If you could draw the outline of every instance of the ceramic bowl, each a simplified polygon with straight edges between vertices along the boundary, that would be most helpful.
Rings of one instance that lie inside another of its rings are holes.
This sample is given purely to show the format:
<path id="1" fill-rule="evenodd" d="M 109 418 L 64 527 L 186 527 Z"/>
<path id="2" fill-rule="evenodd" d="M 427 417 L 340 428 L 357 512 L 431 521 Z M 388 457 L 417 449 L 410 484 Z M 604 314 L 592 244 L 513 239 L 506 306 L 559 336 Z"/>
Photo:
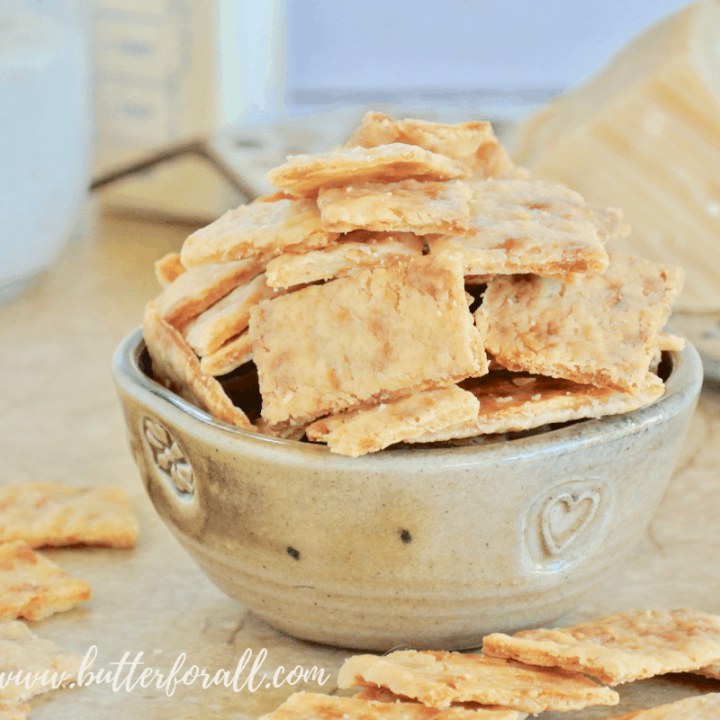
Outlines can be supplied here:
<path id="1" fill-rule="evenodd" d="M 665 492 L 701 387 L 702 365 L 693 347 L 671 354 L 666 394 L 654 404 L 625 415 L 580 422 L 529 437 L 480 446 L 391 449 L 358 458 L 334 455 L 324 446 L 276 439 L 237 429 L 209 416 L 152 380 L 140 329 L 121 343 L 114 360 L 114 376 L 125 415 L 132 452 L 157 513 L 212 581 L 271 625 L 297 637 L 331 645 L 382 651 L 396 647 L 460 649 L 479 646 L 484 634 L 546 624 L 574 608 L 628 552 L 646 530 Z"/>

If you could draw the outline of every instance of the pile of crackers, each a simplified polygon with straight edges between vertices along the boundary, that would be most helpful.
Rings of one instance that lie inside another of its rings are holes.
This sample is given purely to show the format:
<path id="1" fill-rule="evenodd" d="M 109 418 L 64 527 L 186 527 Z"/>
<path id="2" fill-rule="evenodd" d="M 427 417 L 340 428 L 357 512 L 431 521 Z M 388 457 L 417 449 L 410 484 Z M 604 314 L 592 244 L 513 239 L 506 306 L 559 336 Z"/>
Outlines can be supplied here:
<path id="1" fill-rule="evenodd" d="M 614 706 L 620 701 L 619 693 L 590 679 L 588 675 L 612 686 L 667 673 L 694 672 L 720 681 L 720 617 L 697 611 L 682 609 L 630 611 L 568 628 L 527 630 L 512 636 L 499 633 L 485 636 L 482 654 L 429 651 L 396 651 L 384 656 L 361 655 L 348 658 L 338 674 L 338 689 L 361 688 L 353 697 L 307 693 L 295 693 L 282 706 L 260 720 L 328 720 L 339 718 L 350 720 L 518 720 L 543 711 L 570 711 L 598 705 Z M 618 716 L 614 720 L 716 720 L 720 715 L 720 691 L 691 697 L 669 704 Z"/>
<path id="2" fill-rule="evenodd" d="M 681 349 L 683 341 L 662 331 L 685 276 L 679 268 L 605 250 L 605 242 L 630 233 L 619 210 L 594 206 L 565 186 L 532 179 L 525 170 L 515 167 L 486 121 L 447 125 L 417 120 L 397 120 L 369 112 L 345 146 L 325 154 L 292 156 L 267 176 L 280 191 L 232 211 L 187 238 L 181 250 L 156 262 L 156 273 L 165 290 L 145 308 L 144 334 L 157 379 L 219 418 L 244 429 L 281 437 L 327 443 L 332 452 L 356 457 L 398 443 L 427 443 L 526 430 L 550 424 L 627 412 L 659 399 L 665 385 L 652 370 L 661 351 Z M 256 409 L 232 396 L 232 383 L 256 375 L 262 405 Z"/>

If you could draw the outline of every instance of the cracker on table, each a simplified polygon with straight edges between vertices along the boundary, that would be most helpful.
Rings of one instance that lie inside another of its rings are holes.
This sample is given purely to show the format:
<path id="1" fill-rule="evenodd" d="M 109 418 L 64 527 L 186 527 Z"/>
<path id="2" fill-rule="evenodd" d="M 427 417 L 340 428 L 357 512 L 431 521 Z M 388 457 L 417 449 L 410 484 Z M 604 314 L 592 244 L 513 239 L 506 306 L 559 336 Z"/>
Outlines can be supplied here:
<path id="1" fill-rule="evenodd" d="M 174 327 L 181 329 L 191 321 L 239 285 L 250 281 L 264 270 L 264 264 L 256 258 L 220 264 L 213 264 L 192 268 L 178 276 L 154 301 L 156 306 L 164 320 Z"/>
<path id="2" fill-rule="evenodd" d="M 228 339 L 219 349 L 200 359 L 200 369 L 202 373 L 213 376 L 220 376 L 231 372 L 252 359 L 252 343 L 247 329 L 235 337 Z"/>
<path id="3" fill-rule="evenodd" d="M 592 705 L 616 705 L 620 697 L 614 691 L 598 685 L 580 674 L 556 668 L 538 668 L 511 661 L 476 654 L 424 651 L 398 651 L 385 656 L 363 655 L 353 656 L 345 662 L 338 675 L 339 688 L 375 685 L 388 688 L 394 693 L 416 699 L 429 707 L 446 708 L 455 702 L 473 702 L 497 705 L 532 713 L 548 710 L 566 710 L 579 709 Z"/>
<path id="4" fill-rule="evenodd" d="M 394 143 L 402 143 L 419 146 L 425 149 L 450 157 L 463 163 L 471 176 L 482 178 L 501 175 L 514 171 L 515 167 L 505 149 L 498 141 L 489 122 L 475 121 L 452 125 L 413 119 L 394 120 L 381 113 L 375 112 L 368 112 L 347 143 L 346 147 L 362 146 L 367 148 Z"/>
<path id="5" fill-rule="evenodd" d="M 591 675 L 608 684 L 615 685 L 666 673 L 698 670 L 720 659 L 720 617 L 689 609 L 673 610 L 643 610 L 619 613 L 594 622 L 582 623 L 570 628 L 540 629 L 519 632 L 513 636 L 494 634 L 484 637 L 483 651 L 487 654 L 542 666 L 558 667 Z"/>
<path id="6" fill-rule="evenodd" d="M 138 525 L 126 492 L 121 487 L 74 487 L 52 482 L 38 482 L 0 487 L 0 542 L 23 540 L 32 548 L 52 546 L 87 545 L 125 549 L 133 547 L 138 533 Z"/>
<path id="7" fill-rule="evenodd" d="M 377 233 L 359 230 L 346 235 L 341 239 L 323 249 L 300 254 L 286 253 L 275 258 L 269 262 L 266 270 L 267 284 L 271 287 L 282 288 L 345 276 L 359 268 L 387 267 L 422 255 L 424 245 L 421 239 L 410 233 Z"/>
<path id="8" fill-rule="evenodd" d="M 26 720 L 30 711 L 30 705 L 22 703 L 6 700 L 0 700 L 0 720 Z"/>
<path id="9" fill-rule="evenodd" d="M 419 703 L 395 703 L 325 695 L 321 694 L 300 692 L 293 695 L 275 711 L 263 716 L 260 720 L 337 720 L 341 718 L 345 720 L 521 720 L 524 716 L 513 710 L 505 709 L 498 710 L 472 709 L 457 707 L 442 709 L 428 707 Z"/>
<path id="10" fill-rule="evenodd" d="M 471 392 L 467 392 L 454 385 L 440 389 L 421 391 L 396 400 L 366 409 L 351 411 L 327 417 L 310 425 L 306 430 L 309 440 L 326 442 L 332 452 L 355 457 L 380 450 L 398 442 L 409 441 L 426 433 L 439 432 L 448 426 L 468 421 L 478 416 L 479 402 Z"/>
<path id="11" fill-rule="evenodd" d="M 479 402 L 479 409 L 473 418 L 466 421 L 458 421 L 437 431 L 429 431 L 406 441 L 421 443 L 444 441 L 480 435 L 522 431 L 553 423 L 561 423 L 584 418 L 595 418 L 629 412 L 656 400 L 664 394 L 664 383 L 655 375 L 648 373 L 646 384 L 637 395 L 619 392 L 611 389 L 579 384 L 569 380 L 498 370 L 479 378 L 472 378 L 461 382 L 460 387 L 474 395 Z"/>
<path id="12" fill-rule="evenodd" d="M 486 373 L 486 360 L 480 335 L 472 324 L 465 298 L 461 264 L 457 258 L 434 259 L 421 257 L 399 266 L 359 271 L 356 275 L 309 287 L 252 308 L 250 332 L 263 400 L 262 418 L 271 426 L 289 422 L 296 426 L 333 412 L 385 402 L 419 390 L 443 387 L 470 376 Z"/>
<path id="13" fill-rule="evenodd" d="M 143 326 L 144 338 L 151 358 L 155 376 L 165 384 L 171 386 L 173 390 L 190 402 L 197 405 L 219 419 L 247 430 L 254 429 L 242 410 L 233 405 L 217 380 L 201 372 L 199 360 L 176 329 L 164 320 L 153 302 L 146 304 Z"/>
<path id="14" fill-rule="evenodd" d="M 256 201 L 229 211 L 209 225 L 196 231 L 185 240 L 181 252 L 181 259 L 184 265 L 189 268 L 210 263 L 223 263 L 249 258 L 269 259 L 287 251 L 301 252 L 326 246 L 337 238 L 337 234 L 327 230 L 321 225 L 320 213 L 315 200 L 294 198 L 281 198 L 274 201 Z"/>
<path id="15" fill-rule="evenodd" d="M 262 273 L 249 282 L 238 286 L 223 298 L 214 304 L 183 328 L 182 333 L 186 341 L 200 357 L 204 357 L 218 350 L 226 341 L 247 329 L 250 315 L 250 308 L 262 301 L 279 295 L 283 292 L 267 286 L 265 273 Z"/>
<path id="16" fill-rule="evenodd" d="M 526 713 L 496 705 L 481 705 L 477 703 L 467 702 L 465 703 L 452 703 L 448 709 L 458 708 L 481 713 L 473 717 L 480 718 L 487 718 L 487 720 L 523 720 L 527 717 Z M 353 697 L 357 699 L 388 703 L 420 703 L 417 700 L 393 693 L 388 688 L 374 686 L 361 688 Z"/>
<path id="17" fill-rule="evenodd" d="M 268 181 L 275 186 L 299 195 L 315 194 L 320 188 L 364 182 L 395 182 L 406 179 L 427 180 L 447 180 L 467 177 L 468 173 L 462 163 L 443 155 L 426 150 L 418 146 L 400 143 L 393 143 L 371 148 L 353 147 L 315 155 L 290 155 L 286 163 L 270 171 L 267 176 Z"/>
<path id="18" fill-rule="evenodd" d="M 155 276 L 162 288 L 166 288 L 180 275 L 187 270 L 180 260 L 180 254 L 175 252 L 171 252 L 162 257 L 154 263 Z"/>
<path id="19" fill-rule="evenodd" d="M 657 337 L 669 316 L 672 303 L 681 290 L 684 274 L 680 268 L 659 264 L 637 257 L 618 253 L 613 255 L 606 274 L 586 276 L 582 283 L 571 285 L 536 276 L 497 277 L 487 285 L 482 305 L 476 313 L 488 325 L 486 346 L 504 368 L 564 378 L 583 384 L 590 384 L 638 394 L 645 386 L 648 370 L 657 346 Z"/>
<path id="20" fill-rule="evenodd" d="M 466 275 L 512 274 L 533 273 L 545 276 L 565 276 L 571 273 L 604 273 L 608 263 L 608 256 L 602 242 L 607 232 L 580 195 L 562 185 L 539 181 L 489 179 L 471 183 L 473 195 L 470 205 L 470 225 L 468 231 L 459 235 L 445 235 L 429 240 L 431 254 L 461 253 Z"/>
<path id="21" fill-rule="evenodd" d="M 323 224 L 329 230 L 344 233 L 359 229 L 365 229 L 380 232 L 410 232 L 420 235 L 432 233 L 457 234 L 468 230 L 470 217 L 469 202 L 472 196 L 472 190 L 469 185 L 461 181 L 439 182 L 422 182 L 412 179 L 389 183 L 362 182 L 343 186 L 320 189 L 317 200 Z"/>
<path id="22" fill-rule="evenodd" d="M 686 698 L 682 700 L 649 709 L 632 712 L 611 718 L 608 720 L 717 720 L 720 716 L 720 693 L 708 693 L 708 694 Z"/>
<path id="23" fill-rule="evenodd" d="M 48 559 L 35 552 L 24 541 L 18 540 L 0 544 L 0 618 L 25 618 L 31 620 L 39 620 L 58 612 L 63 612 L 91 598 L 90 586 L 85 582 L 68 574 Z"/>
<path id="24" fill-rule="evenodd" d="M 24 623 L 17 621 L 0 622 L 0 674 L 13 674 L 14 679 L 18 672 L 22 672 L 22 679 L 26 679 L 28 672 L 35 682 L 30 682 L 29 688 L 23 683 L 18 684 L 13 680 L 0 690 L 0 699 L 6 701 L 21 702 L 33 696 L 53 690 L 51 684 L 42 682 L 43 674 L 47 670 L 47 681 L 54 680 L 56 685 L 67 685 L 77 678 L 83 659 L 81 655 L 62 649 L 51 641 L 39 638 L 30 631 Z"/>

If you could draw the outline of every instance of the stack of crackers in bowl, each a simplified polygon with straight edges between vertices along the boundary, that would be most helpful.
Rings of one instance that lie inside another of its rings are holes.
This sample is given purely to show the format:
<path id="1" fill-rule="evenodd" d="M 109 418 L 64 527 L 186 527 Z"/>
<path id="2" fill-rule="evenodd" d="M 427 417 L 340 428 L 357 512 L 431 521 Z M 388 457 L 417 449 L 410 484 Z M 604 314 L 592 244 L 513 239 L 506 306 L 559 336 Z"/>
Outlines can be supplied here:
<path id="1" fill-rule="evenodd" d="M 593 206 L 567 187 L 531 179 L 526 171 L 515 167 L 487 122 L 446 125 L 416 120 L 396 121 L 378 113 L 369 113 L 344 147 L 325 154 L 292 156 L 267 176 L 280 191 L 229 212 L 188 238 L 181 251 L 158 260 L 155 271 L 165 290 L 145 308 L 144 334 L 156 378 L 216 417 L 244 429 L 277 437 L 325 442 L 333 452 L 356 457 L 399 443 L 428 443 L 522 431 L 551 424 L 628 412 L 659 399 L 665 388 L 653 368 L 661 351 L 680 349 L 683 341 L 662 331 L 683 282 L 683 270 L 628 255 L 607 253 L 605 243 L 630 232 L 618 210 Z M 242 386 L 245 398 L 232 393 Z"/>

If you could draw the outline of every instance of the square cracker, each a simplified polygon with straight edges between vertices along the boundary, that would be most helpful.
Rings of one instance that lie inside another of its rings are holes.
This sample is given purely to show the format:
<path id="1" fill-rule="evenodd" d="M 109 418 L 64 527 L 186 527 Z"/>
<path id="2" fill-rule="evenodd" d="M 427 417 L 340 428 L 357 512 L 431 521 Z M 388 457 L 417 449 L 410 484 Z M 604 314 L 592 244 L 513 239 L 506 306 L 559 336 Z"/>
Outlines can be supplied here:
<path id="1" fill-rule="evenodd" d="M 221 264 L 213 264 L 192 268 L 181 274 L 155 299 L 155 304 L 164 320 L 180 330 L 191 321 L 239 285 L 248 282 L 262 272 L 264 264 L 256 258 Z"/>
<path id="2" fill-rule="evenodd" d="M 293 193 L 303 195 L 315 194 L 320 188 L 364 182 L 394 182 L 405 179 L 428 180 L 446 180 L 466 177 L 468 173 L 462 163 L 443 155 L 426 150 L 418 146 L 399 143 L 392 143 L 371 148 L 353 147 L 315 155 L 301 155 L 289 156 L 287 163 L 270 171 L 266 177 L 270 183 Z"/>
<path id="3" fill-rule="evenodd" d="M 626 254 L 613 254 L 605 275 L 586 276 L 581 284 L 570 285 L 537 276 L 497 277 L 489 283 L 476 319 L 488 328 L 486 346 L 506 369 L 564 378 L 583 384 L 590 384 L 638 394 L 644 390 L 650 365 L 657 346 L 657 338 L 670 313 L 672 303 L 681 291 L 684 274 L 680 268 L 659 264 Z"/>
<path id="4" fill-rule="evenodd" d="M 479 402 L 472 393 L 462 390 L 454 384 L 445 388 L 422 391 L 372 408 L 346 412 L 317 421 L 307 428 L 307 435 L 310 440 L 326 442 L 332 452 L 355 457 L 380 450 L 395 443 L 411 440 L 423 434 L 441 431 L 448 425 L 465 422 L 477 417 L 479 410 Z"/>
<path id="5" fill-rule="evenodd" d="M 709 693 L 704 695 L 686 698 L 682 700 L 649 709 L 632 712 L 611 718 L 610 720 L 717 720 L 720 716 L 720 693 Z"/>
<path id="6" fill-rule="evenodd" d="M 279 296 L 283 292 L 267 286 L 266 275 L 262 273 L 249 282 L 238 286 L 227 295 L 206 310 L 182 329 L 182 333 L 189 346 L 201 357 L 209 355 L 219 349 L 226 341 L 248 328 L 251 307 L 264 300 Z"/>
<path id="7" fill-rule="evenodd" d="M 322 227 L 319 210 L 314 200 L 293 198 L 279 198 L 272 201 L 256 201 L 227 212 L 211 224 L 193 233 L 185 240 L 181 252 L 182 263 L 188 268 L 209 263 L 223 263 L 248 258 L 270 259 L 286 251 L 302 252 L 326 246 L 337 238 L 337 234 Z"/>
<path id="8" fill-rule="evenodd" d="M 23 540 L 32 548 L 51 546 L 88 545 L 126 549 L 134 546 L 138 531 L 138 525 L 126 492 L 120 487 L 90 487 L 78 488 L 52 482 L 42 482 L 0 487 L 0 542 Z"/>
<path id="9" fill-rule="evenodd" d="M 410 179 L 389 183 L 358 183 L 341 187 L 320 189 L 317 200 L 324 228 L 339 232 L 350 232 L 357 229 L 393 232 L 410 232 L 420 235 L 433 233 L 458 234 L 468 230 L 470 217 L 469 201 L 473 193 L 469 185 L 460 181 L 442 182 L 420 182 Z"/>
<path id="10" fill-rule="evenodd" d="M 39 620 L 58 612 L 63 612 L 91 598 L 90 586 L 80 579 L 72 577 L 48 559 L 35 552 L 22 540 L 0 544 L 0 618 L 25 618 L 31 620 Z"/>
<path id="11" fill-rule="evenodd" d="M 422 651 L 397 651 L 386 656 L 362 655 L 354 656 L 345 662 L 338 675 L 339 688 L 375 685 L 388 688 L 394 693 L 416 699 L 429 707 L 446 708 L 455 702 L 471 702 L 498 705 L 531 713 L 553 710 L 579 709 L 592 705 L 616 705 L 620 697 L 614 691 L 600 686 L 580 674 L 563 670 L 532 667 L 511 661 L 474 654 Z"/>
<path id="12" fill-rule="evenodd" d="M 487 654 L 542 666 L 559 667 L 584 673 L 611 685 L 615 685 L 671 672 L 693 671 L 720 660 L 720 617 L 689 609 L 673 610 L 642 610 L 616 614 L 594 622 L 583 623 L 570 628 L 540 629 L 519 632 L 513 636 L 494 634 L 484 637 L 483 651 Z"/>
<path id="13" fill-rule="evenodd" d="M 30 711 L 30 706 L 26 704 L 5 700 L 0 700 L 0 720 L 26 720 Z"/>
<path id="14" fill-rule="evenodd" d="M 561 185 L 541 181 L 489 179 L 472 183 L 473 195 L 470 205 L 470 225 L 468 231 L 460 235 L 445 235 L 430 240 L 430 252 L 434 254 L 461 253 L 466 275 L 511 274 L 534 273 L 544 276 L 567 276 L 573 273 L 603 273 L 608 266 L 608 255 L 602 243 L 610 236 L 613 225 L 608 217 L 603 216 L 587 205 L 581 195 Z M 604 215 L 617 214 L 617 225 L 622 224 L 620 211 L 605 208 Z"/>
<path id="15" fill-rule="evenodd" d="M 198 359 L 177 330 L 164 320 L 152 302 L 146 305 L 143 326 L 144 337 L 153 365 L 153 371 L 158 379 L 168 385 L 182 397 L 219 419 L 247 430 L 255 430 L 242 410 L 233 405 L 218 381 L 202 372 Z"/>
<path id="16" fill-rule="evenodd" d="M 50 681 L 54 681 L 56 685 L 67 685 L 77 678 L 83 659 L 81 655 L 62 649 L 51 641 L 39 638 L 30 631 L 24 623 L 16 621 L 0 622 L 0 673 L 13 674 L 14 679 L 18 672 L 22 672 L 22 679 L 26 678 L 28 673 L 35 680 L 37 672 L 37 681 L 30 684 L 30 689 L 22 682 L 18 684 L 13 680 L 0 690 L 0 699 L 15 702 L 21 702 L 33 696 L 53 690 Z M 42 683 L 43 675 L 47 670 L 47 683 Z"/>
<path id="17" fill-rule="evenodd" d="M 504 709 L 499 710 L 471 709 L 456 707 L 444 709 L 431 708 L 419 703 L 411 703 L 367 700 L 356 697 L 351 698 L 301 692 L 293 695 L 275 711 L 264 716 L 259 720 L 337 720 L 341 718 L 345 720 L 521 720 L 524 716 L 514 710 Z"/>
<path id="18" fill-rule="evenodd" d="M 180 259 L 180 253 L 173 252 L 165 255 L 154 263 L 155 276 L 162 288 L 169 286 L 179 275 L 183 274 L 186 270 Z"/>
<path id="19" fill-rule="evenodd" d="M 472 325 L 466 302 L 460 261 L 452 257 L 437 261 L 423 256 L 401 266 L 359 271 L 357 275 L 310 287 L 256 306 L 251 311 L 250 333 L 263 401 L 262 417 L 271 427 L 284 423 L 299 425 L 327 414 L 395 399 L 415 391 L 447 386 L 467 377 L 486 373 L 486 360 L 479 332 Z"/>
<path id="20" fill-rule="evenodd" d="M 521 431 L 552 423 L 561 423 L 584 418 L 595 418 L 629 412 L 654 401 L 664 394 L 664 385 L 657 376 L 649 373 L 645 387 L 638 395 L 619 392 L 611 389 L 579 384 L 572 381 L 500 370 L 478 378 L 473 378 L 460 382 L 460 387 L 474 395 L 479 402 L 479 409 L 473 418 L 466 421 L 458 421 L 437 431 L 428 431 L 406 442 L 428 443 L 491 434 Z"/>
<path id="21" fill-rule="evenodd" d="M 268 286 L 283 288 L 346 276 L 358 268 L 386 267 L 401 262 L 405 262 L 414 257 L 420 257 L 423 253 L 423 241 L 412 233 L 376 233 L 360 230 L 348 234 L 336 242 L 322 249 L 302 254 L 287 253 L 269 261 L 266 272 Z"/>
<path id="22" fill-rule="evenodd" d="M 200 360 L 200 369 L 203 374 L 214 376 L 220 376 L 231 372 L 252 359 L 252 343 L 247 329 L 235 337 L 229 339 L 218 349 Z"/>
<path id="23" fill-rule="evenodd" d="M 394 143 L 403 143 L 420 146 L 425 149 L 450 157 L 463 163 L 471 176 L 484 178 L 513 172 L 515 168 L 503 146 L 498 141 L 489 122 L 481 122 L 475 121 L 451 125 L 412 119 L 394 120 L 378 112 L 368 112 L 347 143 L 346 147 L 362 146 L 367 148 Z"/>

